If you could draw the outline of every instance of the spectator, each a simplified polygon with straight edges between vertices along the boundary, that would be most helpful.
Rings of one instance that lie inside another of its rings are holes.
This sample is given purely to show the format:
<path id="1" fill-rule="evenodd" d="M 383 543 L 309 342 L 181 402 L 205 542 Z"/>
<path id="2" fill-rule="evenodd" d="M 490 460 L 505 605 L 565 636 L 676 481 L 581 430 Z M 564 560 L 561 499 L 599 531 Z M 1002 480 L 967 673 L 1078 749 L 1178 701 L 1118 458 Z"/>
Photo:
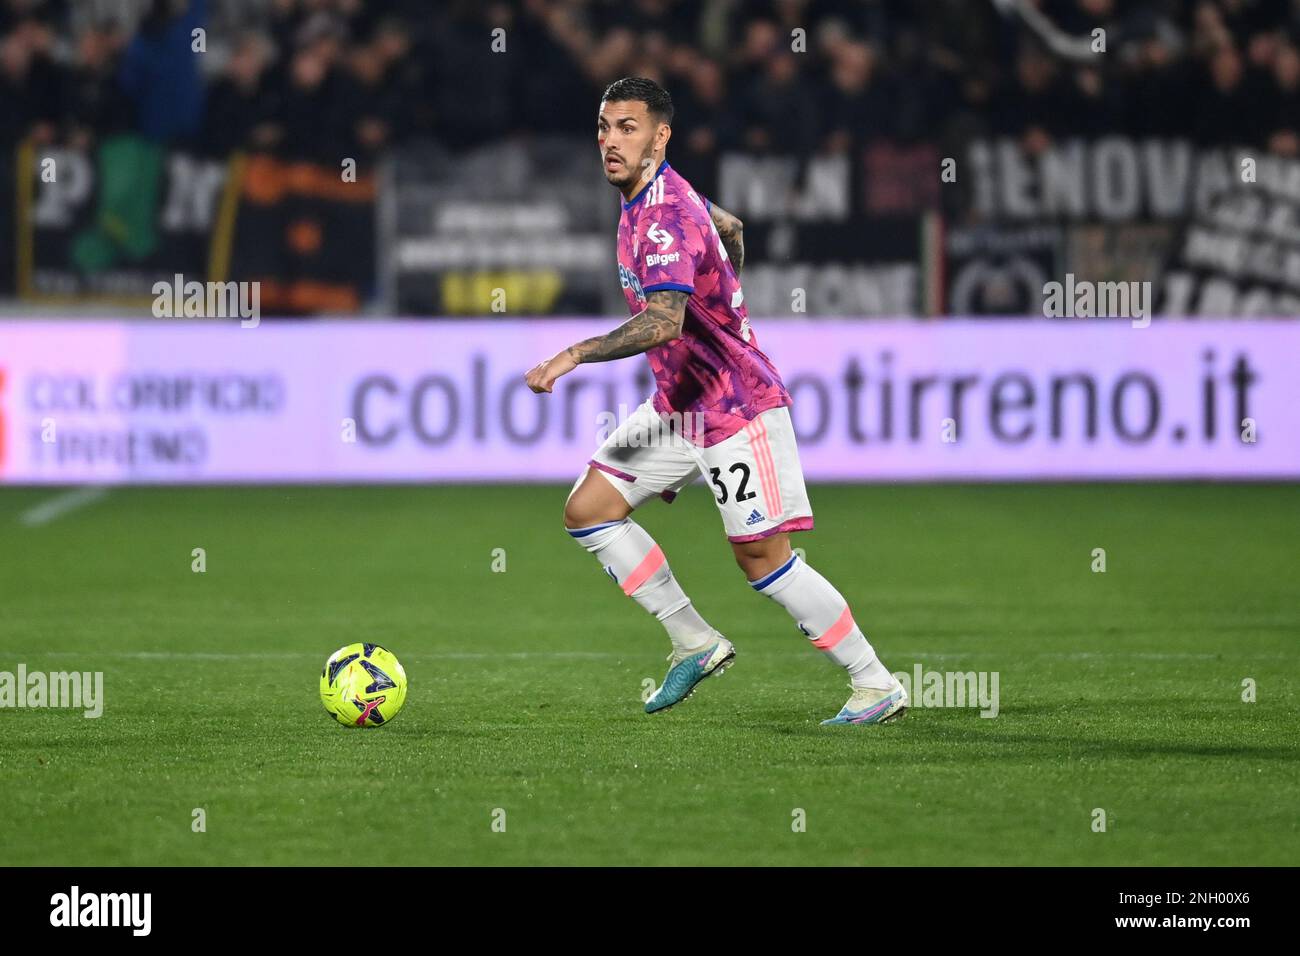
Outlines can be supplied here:
<path id="1" fill-rule="evenodd" d="M 161 142 L 194 137 L 201 131 L 205 93 L 194 49 L 194 34 L 205 22 L 207 0 L 152 0 L 138 32 L 127 47 L 119 74 L 119 82 L 124 92 L 134 102 L 136 129 L 147 137 Z"/>
<path id="2" fill-rule="evenodd" d="M 833 56 L 830 72 L 831 89 L 824 103 L 825 120 L 823 146 L 833 152 L 845 152 L 852 146 L 876 137 L 889 136 L 893 133 L 890 92 L 883 87 L 878 75 L 878 60 L 874 49 L 866 43 L 851 42 L 841 45 Z"/>
<path id="3" fill-rule="evenodd" d="M 1300 157 L 1300 53 L 1295 46 L 1288 43 L 1279 47 L 1273 62 L 1273 76 L 1276 84 L 1267 101 L 1264 127 L 1267 133 L 1269 150 L 1277 154 L 1292 158 Z"/>
<path id="4" fill-rule="evenodd" d="M 94 140 L 131 128 L 134 124 L 134 114 L 131 103 L 117 82 L 116 74 L 123 47 L 123 37 L 111 24 L 87 27 L 76 42 L 76 60 L 67 72 L 62 95 L 64 139 L 75 148 L 86 150 Z"/>
<path id="5" fill-rule="evenodd" d="M 1254 115 L 1256 104 L 1245 88 L 1243 59 L 1231 44 L 1217 49 L 1210 58 L 1198 102 L 1195 123 L 1195 138 L 1201 145 L 1212 145 L 1220 143 L 1235 145 L 1248 143 L 1253 139 L 1257 128 Z"/>
<path id="6" fill-rule="evenodd" d="M 333 33 L 338 24 L 327 20 L 318 20 L 300 34 L 299 45 L 289 62 L 285 90 L 279 104 L 277 123 L 284 130 L 280 151 L 290 157 L 320 160 L 334 164 L 350 153 L 353 140 L 347 111 L 346 84 L 336 62 L 340 46 Z"/>
<path id="7" fill-rule="evenodd" d="M 280 91 L 273 86 L 270 72 L 274 55 L 273 41 L 268 34 L 250 30 L 239 37 L 224 68 L 209 92 L 204 130 L 206 147 L 216 155 L 235 150 L 270 150 L 278 146 L 284 137 L 283 127 L 278 123 Z"/>
<path id="8" fill-rule="evenodd" d="M 0 41 L 0 102 L 4 102 L 4 109 L 0 111 L 0 131 L 5 143 L 14 144 L 29 136 L 41 143 L 51 142 L 55 135 L 55 122 L 59 115 L 59 78 L 47 55 L 47 33 L 42 25 L 34 20 L 24 20 L 17 23 Z"/>

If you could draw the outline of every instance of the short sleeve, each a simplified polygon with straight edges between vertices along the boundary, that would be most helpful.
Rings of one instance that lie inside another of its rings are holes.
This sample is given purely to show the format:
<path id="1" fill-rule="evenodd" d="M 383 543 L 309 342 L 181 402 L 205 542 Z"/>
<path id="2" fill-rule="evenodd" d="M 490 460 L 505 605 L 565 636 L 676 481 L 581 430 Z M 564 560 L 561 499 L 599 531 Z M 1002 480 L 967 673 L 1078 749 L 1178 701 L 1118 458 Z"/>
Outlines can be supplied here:
<path id="1" fill-rule="evenodd" d="M 661 218 L 641 222 L 638 231 L 638 240 L 642 254 L 639 259 L 641 273 L 639 277 L 644 293 L 668 289 L 693 293 L 697 266 L 705 250 L 698 226 L 687 220 L 667 215 Z"/>

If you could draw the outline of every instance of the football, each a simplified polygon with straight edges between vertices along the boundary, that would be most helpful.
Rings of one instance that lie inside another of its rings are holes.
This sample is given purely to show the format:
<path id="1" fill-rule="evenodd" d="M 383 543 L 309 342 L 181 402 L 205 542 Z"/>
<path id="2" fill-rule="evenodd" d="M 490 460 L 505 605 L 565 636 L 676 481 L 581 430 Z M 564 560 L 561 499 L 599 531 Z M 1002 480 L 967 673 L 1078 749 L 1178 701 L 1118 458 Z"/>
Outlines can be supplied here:
<path id="1" fill-rule="evenodd" d="M 372 727 L 385 725 L 394 719 L 404 704 L 408 683 L 404 669 L 394 654 L 380 645 L 372 643 L 354 643 L 341 648 L 329 657 L 322 671 L 320 682 L 321 699 L 326 711 L 340 723 L 350 727 Z"/>

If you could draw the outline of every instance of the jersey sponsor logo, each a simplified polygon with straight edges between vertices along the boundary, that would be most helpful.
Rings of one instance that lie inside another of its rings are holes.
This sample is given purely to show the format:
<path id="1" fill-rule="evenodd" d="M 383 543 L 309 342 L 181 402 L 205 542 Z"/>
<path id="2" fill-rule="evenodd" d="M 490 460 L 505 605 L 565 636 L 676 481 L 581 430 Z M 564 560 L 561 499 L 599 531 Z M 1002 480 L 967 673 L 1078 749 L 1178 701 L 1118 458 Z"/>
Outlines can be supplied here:
<path id="1" fill-rule="evenodd" d="M 658 245 L 661 251 L 665 251 L 671 247 L 674 241 L 674 237 L 665 230 L 661 228 L 659 222 L 655 221 L 647 231 L 647 238 Z"/>
<path id="2" fill-rule="evenodd" d="M 675 252 L 663 254 L 656 253 L 652 253 L 647 256 L 645 261 L 647 266 L 666 265 L 680 260 L 681 254 L 680 250 Z"/>
<path id="3" fill-rule="evenodd" d="M 621 286 L 625 289 L 632 289 L 637 298 L 643 300 L 645 296 L 641 283 L 637 277 L 621 263 L 619 265 L 619 273 Z"/>
<path id="4" fill-rule="evenodd" d="M 761 512 L 754 508 L 746 521 L 746 526 L 752 526 L 761 523 L 767 519 L 765 517 Z"/>

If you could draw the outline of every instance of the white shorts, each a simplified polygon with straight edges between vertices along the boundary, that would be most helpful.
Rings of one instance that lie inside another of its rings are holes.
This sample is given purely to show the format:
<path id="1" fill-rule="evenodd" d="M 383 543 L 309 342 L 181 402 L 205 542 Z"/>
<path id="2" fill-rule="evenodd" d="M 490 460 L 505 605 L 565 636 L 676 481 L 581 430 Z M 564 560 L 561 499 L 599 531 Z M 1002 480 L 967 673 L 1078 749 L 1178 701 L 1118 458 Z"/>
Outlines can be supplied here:
<path id="1" fill-rule="evenodd" d="M 703 474 L 717 503 L 728 539 L 733 542 L 752 541 L 782 532 L 812 529 L 813 516 L 803 477 L 792 421 L 787 406 L 768 409 L 728 439 L 703 449 L 670 430 L 648 399 L 611 434 L 588 463 L 605 475 L 633 509 L 658 496 L 670 502 L 681 489 Z"/>

